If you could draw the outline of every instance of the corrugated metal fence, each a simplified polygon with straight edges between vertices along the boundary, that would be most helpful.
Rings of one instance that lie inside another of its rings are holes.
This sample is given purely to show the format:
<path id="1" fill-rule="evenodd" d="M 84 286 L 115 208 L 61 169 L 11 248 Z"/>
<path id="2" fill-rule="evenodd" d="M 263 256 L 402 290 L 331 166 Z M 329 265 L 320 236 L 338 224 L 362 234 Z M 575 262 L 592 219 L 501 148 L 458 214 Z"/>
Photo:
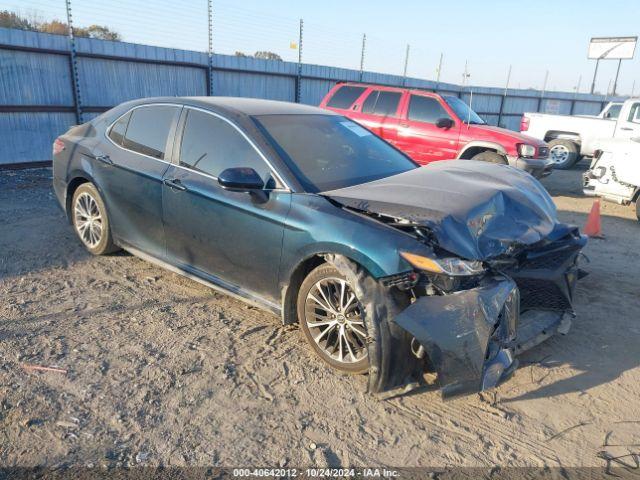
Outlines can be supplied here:
<path id="1" fill-rule="evenodd" d="M 140 97 L 206 95 L 240 96 L 295 101 L 299 90 L 299 102 L 316 105 L 337 81 L 358 81 L 388 85 L 413 87 L 455 94 L 468 102 L 469 90 L 473 91 L 473 108 L 489 123 L 517 130 L 521 114 L 526 111 L 550 111 L 563 114 L 597 114 L 606 102 L 602 96 L 582 94 L 509 89 L 506 96 L 503 88 L 464 87 L 413 78 L 323 66 L 302 64 L 300 72 L 296 63 L 223 55 L 213 55 L 213 67 L 210 71 L 207 53 L 84 38 L 76 38 L 78 82 L 78 99 L 74 93 L 68 37 L 27 31 L 0 28 L 0 159 L 0 164 L 48 161 L 51 157 L 51 145 L 54 138 L 79 121 L 86 121 L 122 102 Z M 76 113 L 78 105 L 81 113 L 79 120 Z"/>

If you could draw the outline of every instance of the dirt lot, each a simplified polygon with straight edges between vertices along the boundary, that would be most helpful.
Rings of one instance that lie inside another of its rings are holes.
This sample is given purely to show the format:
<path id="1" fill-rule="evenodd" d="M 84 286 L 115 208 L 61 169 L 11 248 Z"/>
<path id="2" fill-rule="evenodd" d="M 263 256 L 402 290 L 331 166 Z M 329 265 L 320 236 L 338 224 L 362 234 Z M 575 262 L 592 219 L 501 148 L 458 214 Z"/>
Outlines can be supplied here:
<path id="1" fill-rule="evenodd" d="M 515 377 L 491 394 L 469 396 L 444 403 L 435 389 L 384 400 L 364 394 L 365 378 L 337 376 L 315 360 L 296 328 L 282 328 L 277 318 L 126 254 L 95 258 L 84 251 L 57 207 L 50 189 L 50 169 L 0 172 L 0 466 L 224 465 L 301 466 L 313 465 L 474 466 L 605 466 L 604 455 L 640 454 L 640 275 L 638 267 L 640 227 L 631 208 L 603 204 L 605 240 L 592 240 L 587 247 L 590 275 L 580 283 L 575 304 L 578 316 L 570 335 L 554 338 L 524 355 Z M 583 225 L 592 201 L 581 196 L 579 170 L 555 173 L 544 182 L 556 200 L 562 220 Z M 22 364 L 57 366 L 69 372 L 27 372 Z"/>

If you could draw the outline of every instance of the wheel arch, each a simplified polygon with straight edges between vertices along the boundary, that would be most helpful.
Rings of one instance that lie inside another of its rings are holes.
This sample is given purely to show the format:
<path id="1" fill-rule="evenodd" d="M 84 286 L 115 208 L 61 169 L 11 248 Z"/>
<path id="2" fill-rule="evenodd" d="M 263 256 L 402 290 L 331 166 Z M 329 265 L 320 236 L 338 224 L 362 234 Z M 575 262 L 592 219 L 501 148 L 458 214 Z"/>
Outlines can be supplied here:
<path id="1" fill-rule="evenodd" d="M 544 142 L 549 142 L 553 140 L 560 139 L 572 141 L 579 146 L 582 142 L 580 134 L 576 132 L 564 131 L 554 130 L 550 130 L 545 133 L 544 138 Z"/>
<path id="2" fill-rule="evenodd" d="M 381 268 L 370 259 L 362 254 L 358 254 L 354 255 L 355 251 L 344 251 L 347 249 L 333 247 L 335 248 L 318 250 L 307 254 L 301 257 L 288 272 L 284 274 L 281 289 L 281 318 L 283 325 L 289 325 L 297 323 L 297 299 L 299 290 L 304 280 L 312 270 L 321 265 L 327 263 L 326 255 L 337 254 L 342 255 L 362 268 L 371 276 L 376 277 L 385 276 Z"/>
<path id="3" fill-rule="evenodd" d="M 457 157 L 459 159 L 470 159 L 474 156 L 480 153 L 487 151 L 491 151 L 500 154 L 506 158 L 507 153 L 503 146 L 499 144 L 494 142 L 476 141 L 472 141 L 465 145 L 460 151 Z"/>
<path id="4" fill-rule="evenodd" d="M 68 220 L 71 224 L 72 219 L 71 216 L 71 203 L 75 192 L 79 186 L 85 183 L 90 183 L 94 184 L 99 191 L 101 193 L 94 180 L 89 174 L 83 171 L 72 172 L 69 176 L 69 180 L 66 187 L 65 194 L 65 212 Z"/>

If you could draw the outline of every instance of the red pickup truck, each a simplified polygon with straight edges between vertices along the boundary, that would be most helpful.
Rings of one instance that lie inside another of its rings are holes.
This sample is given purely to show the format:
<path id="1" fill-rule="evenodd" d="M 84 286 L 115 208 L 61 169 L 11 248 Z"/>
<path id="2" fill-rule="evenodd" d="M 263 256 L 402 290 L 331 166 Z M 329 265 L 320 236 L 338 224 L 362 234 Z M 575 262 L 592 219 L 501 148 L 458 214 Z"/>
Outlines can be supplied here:
<path id="1" fill-rule="evenodd" d="M 443 95 L 419 90 L 352 83 L 338 83 L 322 100 L 320 107 L 337 112 L 359 123 L 397 147 L 417 162 L 423 165 L 436 160 L 469 159 L 508 164 L 524 170 L 539 178 L 550 174 L 554 163 L 548 159 L 549 150 L 546 143 L 532 137 L 502 128 L 489 126 L 466 104 L 456 96 Z"/>

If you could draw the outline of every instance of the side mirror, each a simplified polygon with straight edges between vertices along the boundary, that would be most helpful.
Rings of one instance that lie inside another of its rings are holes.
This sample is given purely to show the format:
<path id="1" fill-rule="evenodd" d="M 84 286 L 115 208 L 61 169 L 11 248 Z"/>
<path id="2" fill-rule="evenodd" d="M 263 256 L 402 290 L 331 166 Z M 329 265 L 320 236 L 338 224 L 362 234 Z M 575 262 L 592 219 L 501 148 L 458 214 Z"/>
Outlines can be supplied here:
<path id="1" fill-rule="evenodd" d="M 450 118 L 442 117 L 444 118 L 439 118 L 436 122 L 436 127 L 445 129 L 449 129 L 454 126 L 454 121 Z"/>
<path id="2" fill-rule="evenodd" d="M 264 182 L 253 168 L 245 167 L 235 167 L 226 169 L 218 176 L 218 183 L 224 188 L 231 191 L 244 192 L 249 192 L 257 190 L 262 190 L 264 187 Z"/>

